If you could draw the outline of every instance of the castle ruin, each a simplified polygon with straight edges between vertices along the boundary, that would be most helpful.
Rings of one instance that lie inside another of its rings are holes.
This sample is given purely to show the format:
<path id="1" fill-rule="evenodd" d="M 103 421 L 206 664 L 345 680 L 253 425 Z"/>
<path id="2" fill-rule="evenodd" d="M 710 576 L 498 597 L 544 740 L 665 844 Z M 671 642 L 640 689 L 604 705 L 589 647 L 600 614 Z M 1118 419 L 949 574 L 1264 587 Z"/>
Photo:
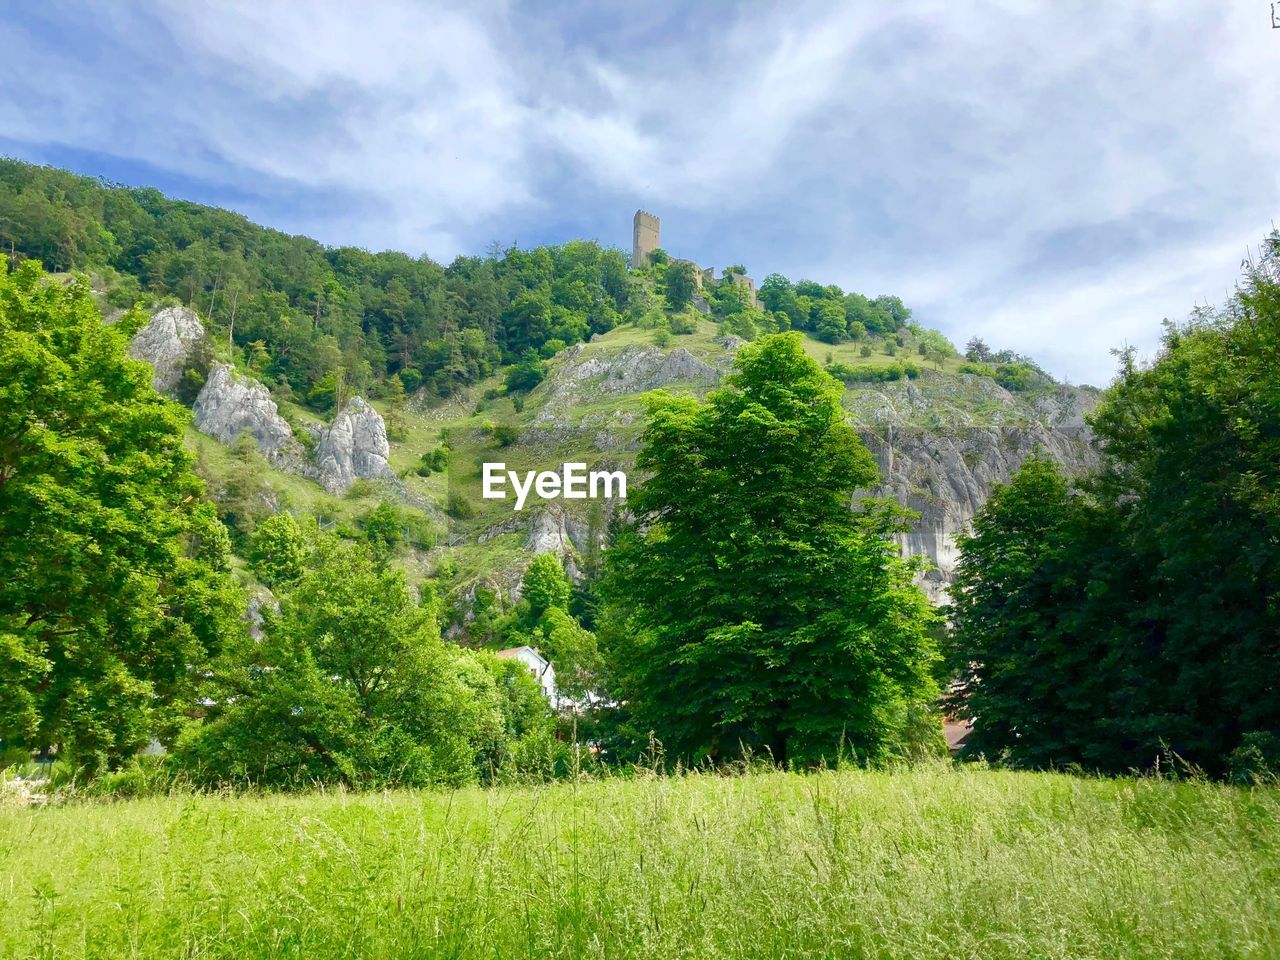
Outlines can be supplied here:
<path id="1" fill-rule="evenodd" d="M 633 246 L 631 258 L 631 269 L 639 269 L 649 265 L 651 255 L 660 245 L 660 218 L 642 210 L 636 210 L 633 219 Z M 714 268 L 702 268 L 695 261 L 672 258 L 671 263 L 688 263 L 693 269 L 695 286 L 699 294 L 708 286 L 717 285 Z M 730 282 L 744 289 L 753 305 L 758 309 L 763 307 L 751 278 L 735 272 L 726 272 L 720 282 Z M 707 312 L 706 301 L 701 301 L 700 310 Z"/>
<path id="2" fill-rule="evenodd" d="M 649 258 L 652 252 L 659 247 L 660 231 L 660 218 L 641 210 L 637 210 L 633 219 L 633 247 L 631 261 L 632 269 L 639 269 L 649 264 Z"/>

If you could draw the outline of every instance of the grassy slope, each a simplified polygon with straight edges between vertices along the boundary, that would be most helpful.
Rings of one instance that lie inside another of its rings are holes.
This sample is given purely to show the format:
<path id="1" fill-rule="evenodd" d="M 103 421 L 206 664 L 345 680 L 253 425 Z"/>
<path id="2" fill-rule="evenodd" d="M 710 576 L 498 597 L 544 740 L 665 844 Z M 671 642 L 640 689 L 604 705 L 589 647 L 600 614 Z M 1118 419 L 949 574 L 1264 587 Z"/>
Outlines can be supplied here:
<path id="1" fill-rule="evenodd" d="M 451 483 L 469 497 L 475 515 L 452 523 L 449 533 L 461 584 L 486 579 L 491 572 L 519 570 L 527 560 L 522 535 L 508 534 L 480 543 L 479 535 L 512 516 L 512 502 L 479 500 L 479 462 L 502 459 L 513 470 L 552 469 L 567 461 L 627 468 L 633 456 L 626 446 L 638 436 L 643 422 L 644 394 L 594 392 L 591 383 L 577 385 L 573 392 L 578 401 L 569 409 L 557 408 L 555 422 L 563 428 L 558 438 L 548 438 L 537 422 L 552 396 L 555 373 L 566 361 L 562 355 L 551 360 L 551 378 L 523 399 L 523 411 L 517 412 L 510 397 L 482 400 L 484 393 L 500 387 L 501 377 L 493 376 L 450 402 L 414 402 L 397 413 L 401 434 L 392 440 L 390 462 L 411 493 L 443 510 L 447 502 Z M 911 361 L 921 368 L 921 377 L 910 384 L 929 401 L 923 408 L 901 407 L 919 429 L 942 430 L 1024 416 L 1022 400 L 1014 411 L 992 399 L 993 384 L 976 377 L 956 375 L 961 361 L 951 357 L 940 372 L 914 354 L 909 344 L 894 357 L 884 352 L 885 341 L 873 341 L 874 355 L 862 358 L 860 344 L 829 345 L 805 336 L 804 349 L 822 365 L 831 359 L 854 366 L 883 367 L 897 361 Z M 357 499 L 331 496 L 311 481 L 285 475 L 260 462 L 262 481 L 291 508 L 348 524 L 375 506 L 381 494 Z M 630 348 L 654 346 L 655 331 L 630 326 L 618 328 L 582 346 L 582 358 L 615 356 Z M 702 318 L 693 333 L 673 337 L 666 350 L 683 348 L 712 365 L 725 360 L 718 325 Z M 855 417 L 872 423 L 875 410 L 907 387 L 905 381 L 894 384 L 860 384 L 846 390 L 845 403 Z M 423 478 L 414 473 L 421 455 L 439 445 L 447 433 L 456 447 L 451 471 Z M 205 452 L 205 463 L 215 477 L 233 462 L 216 443 L 193 433 L 190 445 Z M 486 424 L 515 426 L 523 433 L 518 443 L 501 449 L 485 430 Z M 320 421 L 313 411 L 282 401 L 281 412 L 297 425 Z M 600 427 L 620 438 L 618 449 L 600 451 L 592 440 Z M 386 401 L 373 403 L 391 421 Z M 541 502 L 534 494 L 526 507 L 526 512 Z M 703 394 L 706 387 L 687 387 Z"/>
<path id="2" fill-rule="evenodd" d="M 640 957 L 1131 958 L 1280 956 L 1280 791 L 1155 781 L 1101 780 L 938 766 L 891 773 L 846 772 L 621 780 L 502 790 L 249 798 L 181 797 L 0 812 L 0 955 L 62 957 Z"/>

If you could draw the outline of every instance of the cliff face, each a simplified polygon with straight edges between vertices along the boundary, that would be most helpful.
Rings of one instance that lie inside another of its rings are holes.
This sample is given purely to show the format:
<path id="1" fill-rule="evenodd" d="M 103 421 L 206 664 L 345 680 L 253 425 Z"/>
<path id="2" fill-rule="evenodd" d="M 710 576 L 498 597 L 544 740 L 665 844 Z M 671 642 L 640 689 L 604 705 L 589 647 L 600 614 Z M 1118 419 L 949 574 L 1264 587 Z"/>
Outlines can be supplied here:
<path id="1" fill-rule="evenodd" d="M 966 416 L 926 425 L 911 413 L 922 402 L 930 408 L 928 389 L 911 384 L 889 391 L 877 391 L 875 417 L 869 420 L 854 416 L 855 425 L 880 466 L 882 482 L 873 493 L 889 497 L 920 515 L 910 531 L 898 538 L 906 556 L 926 556 L 936 569 L 925 574 L 920 584 L 934 602 L 943 603 L 959 557 L 955 540 L 998 485 L 1008 481 L 1026 459 L 1038 450 L 1056 460 L 1070 474 L 1079 474 L 1098 462 L 1084 414 L 1098 402 L 1096 390 L 1066 387 L 1033 400 L 1010 394 L 989 380 L 962 378 L 976 382 L 933 385 L 932 390 L 981 390 L 995 405 L 981 420 Z"/>
<path id="2" fill-rule="evenodd" d="M 177 386 L 184 369 L 194 350 L 205 335 L 204 328 L 195 312 L 183 305 L 163 308 L 154 314 L 148 324 L 134 335 L 128 350 L 131 357 L 149 362 L 154 369 L 153 384 L 156 390 L 170 395 Z"/>
<path id="3" fill-rule="evenodd" d="M 277 406 L 263 385 L 253 380 L 237 376 L 228 365 L 219 363 L 213 366 L 193 406 L 193 424 L 200 431 L 230 445 L 243 433 L 250 433 L 265 458 L 274 466 L 292 472 L 305 473 L 305 453 L 301 444 L 296 440 L 288 423 L 279 415 Z"/>
<path id="4" fill-rule="evenodd" d="M 383 417 L 360 397 L 354 397 L 346 403 L 330 425 L 320 432 L 315 451 L 318 480 L 329 491 L 335 493 L 349 489 L 357 478 L 374 479 L 392 479 L 394 475 L 388 464 L 390 449 Z"/>
<path id="5" fill-rule="evenodd" d="M 850 420 L 880 465 L 881 483 L 864 494 L 888 497 L 920 515 L 910 531 L 897 538 L 906 556 L 926 556 L 934 568 L 922 577 L 921 586 L 935 603 L 945 603 L 958 558 L 955 540 L 998 485 L 1008 481 L 1026 459 L 1039 449 L 1060 463 L 1069 474 L 1079 474 L 1097 463 L 1084 415 L 1097 403 L 1098 390 L 1064 386 L 1023 394 L 1009 392 L 988 378 L 925 369 L 917 379 L 847 388 L 843 399 Z M 522 444 L 562 443 L 576 434 L 594 450 L 627 464 L 634 453 L 644 417 L 625 409 L 608 410 L 600 404 L 660 386 L 701 392 L 720 383 L 741 340 L 717 341 L 699 356 L 682 349 L 666 353 L 654 347 L 628 347 L 618 353 L 573 349 L 545 385 L 547 399 L 522 437 Z M 569 557 L 589 540 L 584 523 L 562 504 L 547 504 L 505 521 L 495 532 L 522 529 L 530 553 L 552 551 Z"/>

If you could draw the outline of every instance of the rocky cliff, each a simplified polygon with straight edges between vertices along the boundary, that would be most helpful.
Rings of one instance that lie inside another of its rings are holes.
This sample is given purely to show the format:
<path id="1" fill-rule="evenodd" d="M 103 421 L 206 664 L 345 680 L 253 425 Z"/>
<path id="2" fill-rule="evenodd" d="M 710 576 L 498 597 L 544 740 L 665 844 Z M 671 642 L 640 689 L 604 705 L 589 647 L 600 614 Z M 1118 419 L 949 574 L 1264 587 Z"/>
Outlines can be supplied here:
<path id="1" fill-rule="evenodd" d="M 906 556 L 925 555 L 934 567 L 920 583 L 934 602 L 944 603 L 958 557 L 955 540 L 997 485 L 1007 481 L 1029 455 L 1041 449 L 1071 473 L 1080 473 L 1097 462 L 1084 416 L 1097 402 L 1098 390 L 1061 385 L 1030 393 L 1011 393 L 987 377 L 923 370 L 918 379 L 882 384 L 856 384 L 845 391 L 844 403 L 850 420 L 879 463 L 883 483 L 865 493 L 889 497 L 920 515 L 910 531 L 898 538 Z M 544 386 L 546 399 L 522 437 L 522 443 L 564 443 L 576 434 L 581 445 L 624 460 L 634 452 L 643 418 L 627 409 L 610 409 L 610 402 L 660 386 L 701 392 L 720 383 L 742 341 L 732 338 L 709 343 L 698 356 L 683 348 L 667 352 L 653 346 L 630 346 L 613 353 L 580 347 L 570 350 Z M 583 520 L 560 504 L 546 504 L 504 521 L 491 533 L 522 531 L 530 553 L 551 551 L 569 557 L 593 541 Z"/>
<path id="2" fill-rule="evenodd" d="M 1096 464 L 1096 454 L 1084 416 L 1097 403 L 1097 390 L 1064 386 L 1030 397 L 1009 393 L 989 379 L 963 375 L 959 377 L 923 377 L 918 381 L 846 393 L 846 404 L 851 407 L 851 419 L 880 466 L 882 484 L 871 493 L 890 497 L 920 515 L 910 531 L 898 538 L 906 556 L 926 555 L 936 569 L 925 574 L 920 584 L 934 602 L 944 602 L 959 558 L 955 539 L 998 485 L 1007 481 L 1033 452 L 1042 451 L 1061 464 L 1068 473 L 1077 474 Z"/>
<path id="3" fill-rule="evenodd" d="M 294 436 L 288 423 L 279 415 L 277 406 L 264 386 L 256 381 L 239 376 L 226 364 L 218 363 L 213 365 L 193 407 L 193 424 L 200 431 L 229 445 L 246 432 L 252 436 L 262 454 L 273 466 L 290 472 L 309 473 L 304 448 Z"/>
<path id="4" fill-rule="evenodd" d="M 149 362 L 154 369 L 153 386 L 161 392 L 171 395 L 181 379 L 184 370 L 194 351 L 205 336 L 204 328 L 195 312 L 184 306 L 173 306 L 161 309 L 153 315 L 148 324 L 139 330 L 132 339 L 128 352 L 131 357 Z"/>
<path id="5" fill-rule="evenodd" d="M 346 403 L 328 427 L 320 431 L 315 450 L 315 458 L 318 480 L 329 492 L 340 492 L 349 489 L 357 478 L 374 479 L 394 479 L 394 474 L 388 464 L 390 449 L 383 417 L 360 397 L 354 397 Z"/>

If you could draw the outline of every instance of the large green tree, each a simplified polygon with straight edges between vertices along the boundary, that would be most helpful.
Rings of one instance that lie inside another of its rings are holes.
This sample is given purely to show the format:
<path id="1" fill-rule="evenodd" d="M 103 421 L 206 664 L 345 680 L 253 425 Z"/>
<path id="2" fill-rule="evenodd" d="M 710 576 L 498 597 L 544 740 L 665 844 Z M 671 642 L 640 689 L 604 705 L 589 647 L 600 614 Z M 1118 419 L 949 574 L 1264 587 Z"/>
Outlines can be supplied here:
<path id="1" fill-rule="evenodd" d="M 960 540 L 962 559 L 954 596 L 952 664 L 968 687 L 967 708 L 975 720 L 974 747 L 1032 765 L 1075 763 L 1112 771 L 1149 767 L 1166 755 L 1221 775 L 1245 753 L 1280 748 L 1280 415 L 1280 239 L 1273 237 L 1224 311 L 1200 311 L 1185 325 L 1168 327 L 1157 359 L 1144 367 L 1125 354 L 1118 378 L 1091 419 L 1102 455 L 1101 467 L 1073 492 L 1045 462 L 1034 460 L 978 514 L 972 534 Z"/>
<path id="2" fill-rule="evenodd" d="M 10 274 L 0 258 L 0 740 L 30 748 L 58 748 L 61 754 L 93 768 L 114 763 L 156 735 L 164 735 L 194 703 L 194 687 L 202 665 L 224 636 L 239 629 L 244 600 L 228 576 L 228 536 L 206 502 L 182 442 L 186 411 L 152 389 L 150 368 L 125 356 L 130 317 L 115 326 L 103 325 L 85 277 L 64 283 L 46 277 L 33 260 Z"/>
<path id="3" fill-rule="evenodd" d="M 382 565 L 366 544 L 322 536 L 297 582 L 282 595 L 280 612 L 265 617 L 263 639 L 230 646 L 216 662 L 207 714 L 184 731 L 177 753 L 180 764 L 201 781 L 283 786 L 335 781 L 359 785 L 461 783 L 473 780 L 512 746 L 512 741 L 530 732 L 530 707 L 512 691 L 503 666 L 441 641 L 434 606 L 416 602 L 401 572 Z"/>
<path id="4" fill-rule="evenodd" d="M 769 336 L 739 351 L 736 371 L 706 402 L 660 394 L 652 401 L 637 467 L 650 475 L 628 500 L 635 519 L 607 556 L 610 605 L 628 620 L 611 655 L 618 671 L 617 690 L 638 726 L 653 731 L 674 754 L 690 760 L 733 758 L 745 750 L 770 752 L 779 763 L 833 759 L 842 748 L 875 759 L 937 736 L 926 715 L 937 692 L 929 672 L 935 655 L 927 630 L 934 616 L 890 538 L 904 520 L 888 503 L 853 498 L 876 481 L 876 464 L 842 415 L 840 386 L 805 355 L 798 333 Z"/>
<path id="5" fill-rule="evenodd" d="M 1146 671 L 1131 642 L 1127 613 L 1141 595 L 1143 579 L 1122 543 L 1117 541 L 1114 515 L 1075 490 L 1049 458 L 1038 454 L 1027 460 L 1006 486 L 998 487 L 974 519 L 971 531 L 957 539 L 961 557 L 951 589 L 949 668 L 964 687 L 953 708 L 976 721 L 965 750 L 1022 766 L 1045 767 L 1079 764 L 1095 768 L 1122 769 L 1157 759 L 1158 743 L 1149 736 L 1135 742 L 1141 706 L 1149 705 L 1153 672 Z"/>

